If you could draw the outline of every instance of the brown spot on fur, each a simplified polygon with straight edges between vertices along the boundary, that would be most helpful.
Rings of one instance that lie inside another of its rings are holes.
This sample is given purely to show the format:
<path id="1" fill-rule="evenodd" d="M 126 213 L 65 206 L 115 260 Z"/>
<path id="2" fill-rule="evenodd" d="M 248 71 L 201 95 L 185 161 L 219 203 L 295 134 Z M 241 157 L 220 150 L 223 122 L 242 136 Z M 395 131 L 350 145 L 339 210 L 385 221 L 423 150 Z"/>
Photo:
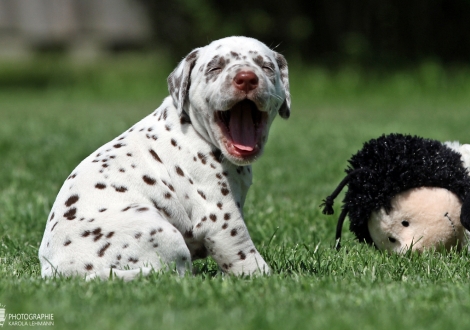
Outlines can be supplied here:
<path id="1" fill-rule="evenodd" d="M 149 150 L 149 151 L 153 158 L 159 162 L 162 163 L 162 162 L 160 158 L 156 152 L 152 149 Z"/>
<path id="2" fill-rule="evenodd" d="M 98 255 L 99 257 L 103 257 L 105 252 L 109 247 L 112 244 L 108 242 L 106 244 L 102 246 L 100 250 L 98 251 Z"/>
<path id="3" fill-rule="evenodd" d="M 106 184 L 102 183 L 97 183 L 95 186 L 95 188 L 100 189 L 104 189 L 106 188 Z"/>
<path id="4" fill-rule="evenodd" d="M 65 212 L 63 216 L 69 220 L 72 220 L 76 218 L 75 215 L 77 210 L 75 209 L 77 208 L 70 208 L 66 213 Z"/>
<path id="5" fill-rule="evenodd" d="M 237 234 L 237 230 L 236 229 L 232 229 L 230 233 L 231 236 L 236 236 Z"/>
<path id="6" fill-rule="evenodd" d="M 175 191 L 173 186 L 165 181 L 163 180 L 162 179 L 162 183 L 167 186 L 170 190 L 174 192 Z"/>
<path id="7" fill-rule="evenodd" d="M 87 271 L 91 271 L 93 269 L 93 265 L 89 263 L 90 264 L 86 264 L 85 267 L 85 268 Z"/>
<path id="8" fill-rule="evenodd" d="M 182 169 L 178 166 L 176 166 L 175 169 L 177 174 L 184 177 L 184 173 Z"/>
<path id="9" fill-rule="evenodd" d="M 75 203 L 79 200 L 79 196 L 75 194 L 75 195 L 70 196 L 65 203 L 66 206 L 68 207 Z"/>
<path id="10" fill-rule="evenodd" d="M 127 188 L 123 186 L 114 186 L 113 184 L 113 188 L 118 192 L 121 192 L 122 193 L 127 191 Z"/>
<path id="11" fill-rule="evenodd" d="M 197 155 L 200 160 L 201 160 L 202 164 L 206 164 L 207 160 L 205 159 L 207 159 L 206 155 L 203 155 L 205 154 L 199 152 Z"/>
<path id="12" fill-rule="evenodd" d="M 209 218 L 214 222 L 216 222 L 217 218 L 215 214 L 210 214 Z"/>
<path id="13" fill-rule="evenodd" d="M 232 51 L 229 53 L 234 57 L 236 58 L 234 59 L 239 59 L 240 55 L 239 53 Z"/>
<path id="14" fill-rule="evenodd" d="M 64 246 L 67 246 L 72 243 L 71 240 L 67 240 L 64 244 Z"/>
<path id="15" fill-rule="evenodd" d="M 156 181 L 156 180 L 146 175 L 143 176 L 143 181 L 149 185 L 155 185 Z"/>
<path id="16" fill-rule="evenodd" d="M 206 197 L 206 196 L 202 191 L 198 190 L 197 191 L 198 193 L 205 201 Z"/>
<path id="17" fill-rule="evenodd" d="M 261 67 L 263 66 L 264 61 L 262 56 L 260 55 L 259 55 L 255 57 L 254 56 L 253 60 L 255 63 L 256 64 Z"/>

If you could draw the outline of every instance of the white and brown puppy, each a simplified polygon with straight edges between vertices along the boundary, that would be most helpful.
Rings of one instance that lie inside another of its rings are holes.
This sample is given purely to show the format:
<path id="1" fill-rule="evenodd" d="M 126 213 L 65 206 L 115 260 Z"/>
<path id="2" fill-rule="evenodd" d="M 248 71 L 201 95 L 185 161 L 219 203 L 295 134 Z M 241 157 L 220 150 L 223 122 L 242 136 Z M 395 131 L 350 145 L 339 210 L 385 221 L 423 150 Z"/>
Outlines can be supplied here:
<path id="1" fill-rule="evenodd" d="M 261 155 L 268 136 L 270 126 L 277 113 L 288 119 L 290 112 L 290 100 L 287 63 L 283 56 L 253 38 L 229 37 L 194 50 L 183 59 L 168 79 L 170 94 L 158 109 L 112 141 L 101 147 L 80 163 L 64 183 L 51 210 L 39 252 L 43 277 L 62 275 L 84 275 L 88 278 L 108 278 L 111 273 L 126 280 L 175 264 L 180 275 L 191 268 L 191 261 L 211 255 L 224 272 L 235 274 L 269 273 L 269 268 L 253 244 L 244 221 L 242 211 L 247 191 L 252 181 L 251 163 Z"/>

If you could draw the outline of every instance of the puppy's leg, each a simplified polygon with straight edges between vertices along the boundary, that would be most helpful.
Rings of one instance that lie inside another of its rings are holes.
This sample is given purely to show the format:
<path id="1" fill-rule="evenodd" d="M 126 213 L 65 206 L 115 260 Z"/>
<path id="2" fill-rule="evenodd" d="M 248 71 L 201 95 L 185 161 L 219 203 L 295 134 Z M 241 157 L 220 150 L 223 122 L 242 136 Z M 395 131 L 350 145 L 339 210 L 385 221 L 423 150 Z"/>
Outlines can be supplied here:
<path id="1" fill-rule="evenodd" d="M 233 222 L 231 226 L 221 231 L 217 231 L 212 234 L 207 235 L 204 243 L 206 248 L 223 271 L 237 275 L 269 274 L 270 270 L 268 265 L 264 260 L 255 247 L 248 232 L 243 220 L 239 219 Z"/>
<path id="2" fill-rule="evenodd" d="M 189 251 L 180 232 L 172 225 L 152 206 L 139 204 L 133 206 L 125 211 L 121 210 L 117 211 L 108 210 L 106 216 L 96 219 L 91 223 L 76 223 L 75 231 L 65 230 L 61 233 L 59 225 L 48 240 L 44 240 L 40 250 L 40 256 L 43 278 L 61 274 L 66 276 L 75 275 L 84 275 L 89 279 L 95 278 L 108 279 L 111 275 L 130 280 L 141 275 L 147 275 L 152 269 L 156 271 L 167 270 L 171 267 L 176 267 L 176 271 L 182 276 L 186 270 L 191 270 L 191 259 Z M 67 242 L 66 246 L 63 241 Z"/>

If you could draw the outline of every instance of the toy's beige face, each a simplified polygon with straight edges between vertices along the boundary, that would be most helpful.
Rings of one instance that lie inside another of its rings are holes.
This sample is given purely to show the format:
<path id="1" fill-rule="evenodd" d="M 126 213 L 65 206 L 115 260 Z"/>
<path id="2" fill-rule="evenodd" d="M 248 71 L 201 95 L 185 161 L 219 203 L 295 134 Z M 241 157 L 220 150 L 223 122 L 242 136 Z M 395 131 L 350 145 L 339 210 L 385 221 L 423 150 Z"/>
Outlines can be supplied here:
<path id="1" fill-rule="evenodd" d="M 422 251 L 426 249 L 449 249 L 454 246 L 460 248 L 465 238 L 465 231 L 460 221 L 460 212 L 462 204 L 456 195 L 446 189 L 421 187 L 408 190 L 394 197 L 391 202 L 392 210 L 387 214 L 384 209 L 372 213 L 368 223 L 369 233 L 376 246 L 381 250 L 387 250 L 393 252 L 403 253 L 409 250 Z"/>

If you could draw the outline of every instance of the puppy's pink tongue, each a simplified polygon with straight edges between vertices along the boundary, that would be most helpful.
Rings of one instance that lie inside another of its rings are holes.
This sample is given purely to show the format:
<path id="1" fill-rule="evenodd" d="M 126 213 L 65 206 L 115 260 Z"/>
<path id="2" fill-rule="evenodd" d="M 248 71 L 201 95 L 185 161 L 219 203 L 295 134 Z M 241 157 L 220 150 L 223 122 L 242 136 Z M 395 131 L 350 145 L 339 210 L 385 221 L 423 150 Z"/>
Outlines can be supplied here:
<path id="1" fill-rule="evenodd" d="M 255 131 L 254 123 L 253 123 L 250 106 L 244 103 L 242 103 L 237 105 L 231 110 L 231 114 L 229 126 L 230 133 L 232 138 L 232 142 L 235 147 L 240 150 L 246 151 L 250 151 L 254 150 L 256 144 Z"/>

